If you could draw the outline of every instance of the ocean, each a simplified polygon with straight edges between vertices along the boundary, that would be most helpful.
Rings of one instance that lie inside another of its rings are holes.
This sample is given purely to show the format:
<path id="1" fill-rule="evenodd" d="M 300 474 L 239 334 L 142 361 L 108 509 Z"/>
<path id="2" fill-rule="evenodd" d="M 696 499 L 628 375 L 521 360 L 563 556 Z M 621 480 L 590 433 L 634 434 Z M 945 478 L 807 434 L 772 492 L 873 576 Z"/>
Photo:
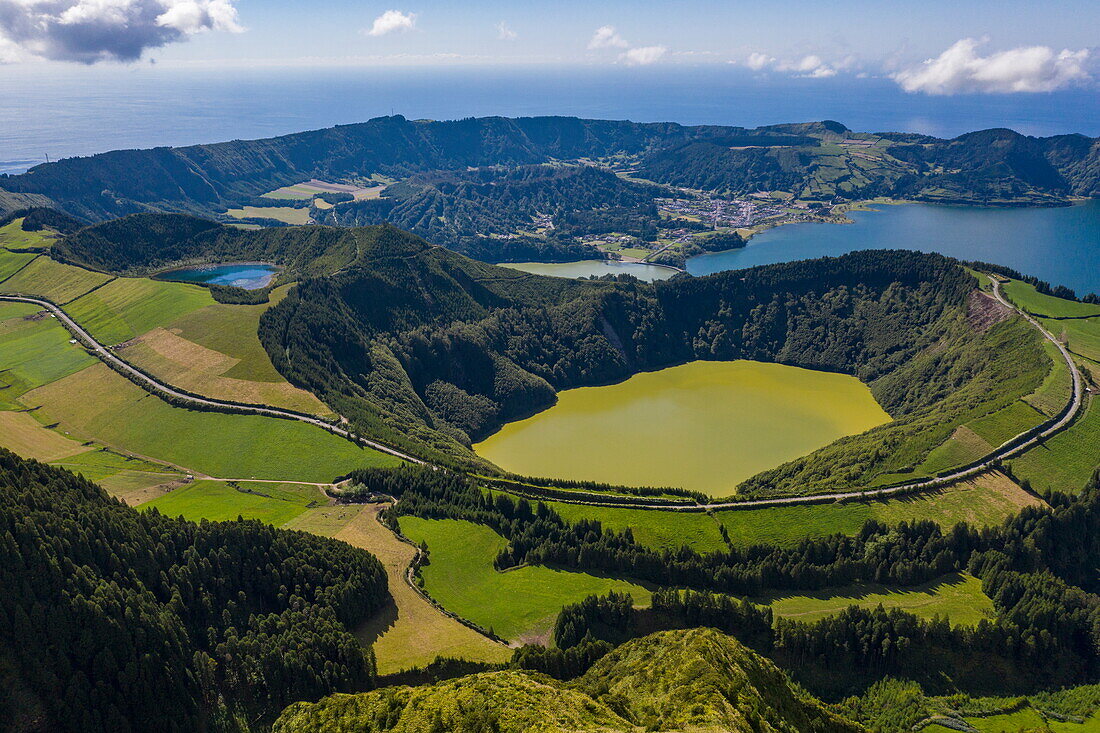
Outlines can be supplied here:
<path id="1" fill-rule="evenodd" d="M 584 117 L 752 126 L 785 122 L 834 119 L 858 131 L 911 131 L 948 137 L 988 127 L 1008 127 L 1032 136 L 1073 132 L 1100 136 L 1100 96 L 1093 90 L 1071 90 L 1058 93 L 937 97 L 907 94 L 889 80 L 840 77 L 829 79 L 757 78 L 743 70 L 720 65 L 652 68 L 592 67 L 327 68 L 200 70 L 165 69 L 150 65 L 126 67 L 72 67 L 44 70 L 0 66 L 0 172 L 18 172 L 47 159 L 87 155 L 114 149 L 176 145 L 262 137 L 355 122 L 396 112 L 410 118 L 452 119 L 473 116 L 575 115 Z"/>

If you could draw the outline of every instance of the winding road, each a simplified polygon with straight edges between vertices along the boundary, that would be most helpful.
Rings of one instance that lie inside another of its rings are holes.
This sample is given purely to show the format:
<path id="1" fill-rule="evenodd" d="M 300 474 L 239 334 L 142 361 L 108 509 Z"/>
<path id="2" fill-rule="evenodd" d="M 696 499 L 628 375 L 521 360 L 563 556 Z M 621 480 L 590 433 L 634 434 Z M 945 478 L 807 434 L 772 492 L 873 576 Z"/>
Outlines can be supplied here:
<path id="1" fill-rule="evenodd" d="M 1083 404 L 1083 381 L 1069 351 L 1034 318 L 1008 301 L 1001 291 L 1001 282 L 990 276 L 993 295 L 1000 303 L 1019 314 L 1056 347 L 1069 368 L 1072 380 L 1072 394 L 1070 400 L 1059 416 L 1011 438 L 979 461 L 953 473 L 902 485 L 846 492 L 761 499 L 677 505 L 645 502 L 617 503 L 554 497 L 553 501 L 603 507 L 695 512 L 722 509 L 741 509 L 819 503 L 852 499 L 882 498 L 936 488 L 981 474 L 1001 460 L 1017 455 L 1067 426 L 1078 414 Z M 31 303 L 49 311 L 80 341 L 110 367 L 128 376 L 150 393 L 169 396 L 176 401 L 252 414 L 306 422 L 352 441 L 416 464 L 429 465 L 424 461 L 388 446 L 362 437 L 317 417 L 266 406 L 238 404 L 186 393 L 160 381 L 131 365 L 96 340 L 57 305 L 39 298 L 13 295 L 0 295 L 0 301 Z"/>

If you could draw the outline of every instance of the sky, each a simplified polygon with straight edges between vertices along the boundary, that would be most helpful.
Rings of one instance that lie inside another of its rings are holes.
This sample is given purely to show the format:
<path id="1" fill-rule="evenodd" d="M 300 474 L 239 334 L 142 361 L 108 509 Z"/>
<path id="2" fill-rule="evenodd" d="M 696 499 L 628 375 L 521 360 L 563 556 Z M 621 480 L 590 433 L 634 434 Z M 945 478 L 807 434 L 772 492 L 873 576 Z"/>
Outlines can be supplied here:
<path id="1" fill-rule="evenodd" d="M 125 68 L 145 64 L 185 68 L 346 67 L 493 65 L 498 66 L 564 65 L 657 67 L 730 64 L 759 75 L 822 79 L 837 77 L 889 79 L 906 92 L 931 95 L 1040 93 L 1075 87 L 1095 88 L 1100 73 L 1100 3 L 1090 0 L 1059 0 L 1055 3 L 1015 0 L 832 1 L 776 0 L 555 1 L 499 0 L 460 3 L 435 0 L 312 0 L 0 0 L 0 63 L 0 76 L 85 65 Z"/>

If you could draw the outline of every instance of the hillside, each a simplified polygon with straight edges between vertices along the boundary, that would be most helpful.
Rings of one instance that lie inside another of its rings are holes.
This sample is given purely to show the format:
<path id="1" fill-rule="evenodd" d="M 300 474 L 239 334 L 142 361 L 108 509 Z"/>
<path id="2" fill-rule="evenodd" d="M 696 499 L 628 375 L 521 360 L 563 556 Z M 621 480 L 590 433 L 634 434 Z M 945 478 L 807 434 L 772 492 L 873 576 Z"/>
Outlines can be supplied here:
<path id="1" fill-rule="evenodd" d="M 697 629 L 686 632 L 663 632 L 632 641 L 609 654 L 578 680 L 565 684 L 542 675 L 512 671 L 477 674 L 419 688 L 392 688 L 355 696 L 338 694 L 315 704 L 301 703 L 290 706 L 275 723 L 274 732 L 336 730 L 413 732 L 431 730 L 566 733 L 632 731 L 643 725 L 646 730 L 753 733 L 857 733 L 862 728 L 826 710 L 822 704 L 796 689 L 782 671 L 732 638 L 711 629 Z"/>
<path id="2" fill-rule="evenodd" d="M 68 213 L 90 219 L 103 219 L 137 212 L 159 210 L 213 215 L 246 203 L 270 190 L 312 179 L 362 182 L 376 175 L 399 179 L 432 171 L 463 171 L 470 167 L 531 165 L 560 161 L 619 161 L 658 183 L 733 194 L 781 190 L 807 200 L 854 199 L 885 195 L 921 200 L 990 203 L 1060 203 L 1068 197 L 1100 194 L 1100 142 L 1078 135 L 1034 139 L 1008 130 L 986 130 L 947 140 L 915 135 L 854 133 L 836 122 L 782 125 L 754 129 L 553 117 L 515 118 L 492 117 L 451 121 L 412 121 L 396 116 L 262 140 L 226 142 L 185 147 L 116 151 L 40 165 L 24 174 L 0 178 L 0 201 L 12 200 L 12 206 L 41 205 L 47 199 Z"/>

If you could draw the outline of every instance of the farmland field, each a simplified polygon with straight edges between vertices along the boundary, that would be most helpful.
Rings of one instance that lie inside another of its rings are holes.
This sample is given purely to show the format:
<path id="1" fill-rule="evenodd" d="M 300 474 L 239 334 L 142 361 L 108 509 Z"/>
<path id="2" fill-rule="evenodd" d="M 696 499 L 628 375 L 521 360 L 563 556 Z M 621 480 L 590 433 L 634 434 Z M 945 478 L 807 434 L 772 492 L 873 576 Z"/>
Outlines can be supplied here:
<path id="1" fill-rule="evenodd" d="M 816 621 L 839 612 L 852 605 L 870 609 L 880 605 L 888 609 L 897 608 L 927 619 L 937 616 L 950 618 L 952 625 L 974 626 L 983 618 L 991 618 L 995 615 L 992 601 L 982 591 L 981 581 L 971 575 L 963 573 L 945 577 L 917 586 L 901 589 L 871 584 L 811 593 L 796 594 L 753 600 L 771 607 L 776 616 L 806 622 Z"/>
<path id="2" fill-rule="evenodd" d="M 1055 490 L 1075 492 L 1083 488 L 1095 469 L 1100 466 L 1100 411 L 1096 398 L 1092 396 L 1086 406 L 1083 415 L 1067 428 L 1016 458 L 1011 459 L 1012 470 L 1019 478 L 1029 480 L 1037 491 Z"/>
<path id="3" fill-rule="evenodd" d="M 214 303 L 207 289 L 199 286 L 140 278 L 120 278 L 70 303 L 66 309 L 70 316 L 100 342 L 107 344 L 115 344 L 129 340 L 159 326 L 167 324 L 185 314 Z"/>
<path id="4" fill-rule="evenodd" d="M 81 442 L 73 440 L 58 432 L 50 430 L 34 419 L 30 413 L 7 410 L 0 410 L 0 445 L 22 456 L 46 462 L 64 459 L 89 450 Z"/>
<path id="5" fill-rule="evenodd" d="M 659 549 L 676 549 L 682 546 L 688 546 L 700 552 L 714 552 L 726 549 L 726 545 L 721 536 L 718 522 L 711 515 L 701 512 L 677 512 L 585 506 L 560 502 L 547 502 L 548 506 L 568 521 L 575 522 L 581 519 L 599 520 L 604 527 L 620 531 L 630 528 L 636 541 L 647 546 Z"/>
<path id="6" fill-rule="evenodd" d="M 225 214 L 238 219 L 247 219 L 252 218 L 273 219 L 293 225 L 303 225 L 310 222 L 309 208 L 244 206 L 238 209 L 229 209 Z"/>
<path id="7" fill-rule="evenodd" d="M 1037 315 L 1050 316 L 1056 318 L 1090 316 L 1096 315 L 1100 316 L 1100 305 L 1076 302 L 1039 293 L 1032 285 L 1019 281 L 1014 280 L 1002 285 L 1002 289 L 1006 296 L 1015 304 L 1024 310 Z"/>
<path id="8" fill-rule="evenodd" d="M 10 277 L 38 256 L 32 253 L 17 253 L 0 250 L 0 282 Z"/>
<path id="9" fill-rule="evenodd" d="M 394 604 L 357 630 L 357 636 L 366 643 L 371 643 L 376 654 L 380 673 L 386 674 L 430 663 L 439 655 L 491 662 L 505 662 L 511 655 L 510 650 L 444 614 L 427 602 L 406 583 L 404 575 L 415 554 L 415 548 L 399 540 L 392 532 L 377 521 L 377 515 L 383 504 L 361 506 L 331 506 L 312 509 L 286 527 L 322 532 L 367 550 L 379 558 L 385 567 Z M 348 515 L 339 528 L 333 525 L 343 515 Z"/>
<path id="10" fill-rule="evenodd" d="M 54 242 L 54 237 L 43 231 L 26 232 L 22 230 L 24 218 L 17 218 L 0 228 L 0 249 L 35 249 L 40 250 L 48 247 Z"/>
<path id="11" fill-rule="evenodd" d="M 24 268 L 0 284 L 0 292 L 42 296 L 58 305 L 62 305 L 111 280 L 111 276 L 60 263 L 44 256 L 40 256 Z"/>
<path id="12" fill-rule="evenodd" d="M 630 593 L 637 605 L 648 605 L 651 594 L 647 589 L 628 581 L 537 566 L 529 566 L 501 572 L 494 569 L 493 560 L 506 541 L 489 527 L 458 520 L 430 520 L 406 516 L 399 519 L 403 533 L 415 542 L 425 542 L 429 549 L 430 562 L 421 569 L 425 589 L 436 600 L 450 610 L 510 640 L 528 641 L 545 640 L 562 606 L 579 601 L 591 594 L 604 594 L 612 590 Z M 507 604 L 499 603 L 502 598 L 510 599 Z"/>
<path id="13" fill-rule="evenodd" d="M 273 526 L 279 526 L 302 514 L 310 505 L 326 502 L 327 498 L 317 486 L 288 483 L 226 482 L 198 480 L 141 505 L 142 510 L 153 508 L 169 516 L 182 516 L 190 520 L 233 521 L 239 516 L 248 519 L 257 519 Z"/>
<path id="14" fill-rule="evenodd" d="M 1064 320 L 1042 319 L 1044 326 L 1056 337 L 1062 338 L 1071 351 L 1095 362 L 1100 362 L 1100 317 L 1095 318 Z"/>
<path id="15" fill-rule="evenodd" d="M 326 482 L 356 467 L 396 465 L 397 459 L 354 444 L 313 426 L 293 421 L 259 416 L 204 412 L 171 406 L 146 392 L 101 364 L 95 364 L 77 373 L 26 394 L 22 400 L 29 405 L 41 405 L 44 419 L 58 422 L 77 437 L 97 440 L 122 450 L 147 456 L 213 476 L 247 479 L 251 478 Z"/>
<path id="16" fill-rule="evenodd" d="M 743 546 L 762 543 L 772 543 L 790 546 L 807 537 L 819 537 L 837 533 L 856 534 L 867 519 L 875 519 L 889 524 L 920 519 L 934 520 L 945 526 L 964 521 L 980 526 L 995 526 L 1026 505 L 1038 504 L 1039 500 L 1025 492 L 1001 474 L 984 475 L 941 491 L 882 501 L 834 503 L 830 504 L 773 507 L 764 509 L 716 512 L 715 516 L 726 528 L 732 544 Z"/>
<path id="17" fill-rule="evenodd" d="M 82 347 L 69 343 L 70 334 L 51 317 L 37 315 L 40 309 L 30 304 L 0 303 L 0 397 L 0 406 L 11 403 L 26 391 L 74 373 L 96 362 Z"/>

